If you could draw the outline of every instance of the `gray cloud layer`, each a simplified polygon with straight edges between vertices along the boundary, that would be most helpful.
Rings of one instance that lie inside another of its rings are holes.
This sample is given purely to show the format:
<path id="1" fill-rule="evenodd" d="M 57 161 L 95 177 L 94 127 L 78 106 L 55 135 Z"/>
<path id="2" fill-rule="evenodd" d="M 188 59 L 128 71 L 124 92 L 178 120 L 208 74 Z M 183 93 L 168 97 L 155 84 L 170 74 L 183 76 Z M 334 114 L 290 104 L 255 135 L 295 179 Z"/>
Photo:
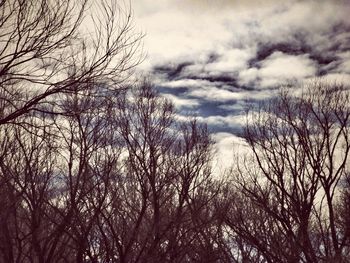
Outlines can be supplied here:
<path id="1" fill-rule="evenodd" d="M 266 99 L 275 94 L 277 88 L 282 85 L 312 78 L 316 76 L 349 83 L 350 79 L 350 21 L 348 17 L 350 6 L 346 1 L 252 1 L 166 0 L 162 1 L 134 0 L 137 22 L 146 33 L 145 49 L 148 53 L 148 58 L 140 69 L 153 75 L 160 91 L 178 106 L 180 114 L 195 114 L 202 120 L 207 122 L 214 131 L 238 132 L 245 101 L 257 101 Z"/>

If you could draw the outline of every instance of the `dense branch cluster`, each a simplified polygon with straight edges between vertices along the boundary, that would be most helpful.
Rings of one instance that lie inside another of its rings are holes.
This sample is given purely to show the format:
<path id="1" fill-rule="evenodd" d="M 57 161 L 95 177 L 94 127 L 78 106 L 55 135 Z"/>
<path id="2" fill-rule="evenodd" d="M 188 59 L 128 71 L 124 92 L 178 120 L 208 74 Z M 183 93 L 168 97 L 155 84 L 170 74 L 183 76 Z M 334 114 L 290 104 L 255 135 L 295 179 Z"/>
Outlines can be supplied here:
<path id="1" fill-rule="evenodd" d="M 205 242 L 208 235 L 212 235 L 210 204 L 217 188 L 210 176 L 209 161 L 211 149 L 207 130 L 193 121 L 186 124 L 174 124 L 173 106 L 168 101 L 158 98 L 149 85 L 145 84 L 131 96 L 127 91 L 114 100 L 99 99 L 87 94 L 70 94 L 66 101 L 71 109 L 78 109 L 67 117 L 43 114 L 39 116 L 26 117 L 27 126 L 1 125 L 1 188 L 0 197 L 2 208 L 0 215 L 1 225 L 1 259 L 6 262 L 182 262 L 188 258 L 203 258 L 213 247 Z"/>
<path id="2" fill-rule="evenodd" d="M 245 248 L 242 257 L 254 258 L 254 261 L 281 262 L 347 262 L 350 255 L 349 195 L 350 107 L 350 90 L 342 85 L 324 83 L 321 79 L 304 88 L 299 95 L 284 91 L 276 98 L 249 114 L 244 136 L 252 151 L 253 159 L 247 159 L 237 164 L 232 197 L 237 206 L 233 205 L 227 222 L 238 236 Z M 238 210 L 243 202 L 248 209 Z"/>
<path id="3" fill-rule="evenodd" d="M 132 18 L 126 6 L 120 4 L 116 1 L 74 0 L 2 0 L 0 4 L 0 88 L 1 108 L 0 124 L 8 123 L 20 116 L 34 110 L 39 111 L 47 111 L 47 104 L 55 104 L 59 103 L 60 94 L 69 93 L 76 89 L 83 90 L 90 89 L 92 85 L 99 85 L 100 95 L 104 87 L 110 91 L 120 88 L 120 84 L 127 79 L 130 74 L 129 70 L 139 63 L 141 58 L 138 54 L 141 35 L 133 32 Z"/>
<path id="4" fill-rule="evenodd" d="M 127 82 L 131 69 L 139 63 L 137 53 L 140 35 L 133 33 L 129 8 L 114 1 L 71 0 L 2 0 L 0 6 L 0 262 L 268 262 L 348 262 L 350 257 L 350 91 L 346 86 L 317 81 L 299 90 L 282 90 L 279 96 L 249 111 L 243 136 L 250 151 L 245 156 L 241 155 L 228 173 L 214 176 L 212 172 L 213 144 L 206 126 L 198 123 L 195 119 L 177 120 L 173 104 L 159 95 L 148 81 Z"/>

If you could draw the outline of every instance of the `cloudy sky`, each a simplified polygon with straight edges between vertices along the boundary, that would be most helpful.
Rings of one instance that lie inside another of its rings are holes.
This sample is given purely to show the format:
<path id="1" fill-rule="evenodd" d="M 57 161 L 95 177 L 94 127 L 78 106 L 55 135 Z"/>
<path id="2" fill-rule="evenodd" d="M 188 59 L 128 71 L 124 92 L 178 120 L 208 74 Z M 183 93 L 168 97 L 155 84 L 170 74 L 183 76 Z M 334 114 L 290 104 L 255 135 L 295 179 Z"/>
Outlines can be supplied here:
<path id="1" fill-rule="evenodd" d="M 144 48 L 147 57 L 140 69 L 152 77 L 161 93 L 172 100 L 177 107 L 179 116 L 196 115 L 198 119 L 208 124 L 213 136 L 225 153 L 225 147 L 232 148 L 232 142 L 240 143 L 239 136 L 244 106 L 247 102 L 252 103 L 267 99 L 275 94 L 280 85 L 290 85 L 297 81 L 306 81 L 319 75 L 330 80 L 350 82 L 350 1 L 343 0 L 314 1 L 228 0 L 132 0 L 136 26 L 145 33 Z"/>

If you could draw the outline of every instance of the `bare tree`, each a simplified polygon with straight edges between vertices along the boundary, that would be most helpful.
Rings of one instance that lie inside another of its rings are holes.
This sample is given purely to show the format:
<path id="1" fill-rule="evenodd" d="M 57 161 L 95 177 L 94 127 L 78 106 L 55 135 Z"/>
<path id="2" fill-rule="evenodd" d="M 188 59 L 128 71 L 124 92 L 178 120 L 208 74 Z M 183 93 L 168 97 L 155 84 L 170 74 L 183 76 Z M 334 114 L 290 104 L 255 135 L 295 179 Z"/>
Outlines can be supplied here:
<path id="1" fill-rule="evenodd" d="M 58 104 L 62 94 L 71 92 L 75 90 L 85 90 L 94 87 L 99 96 L 120 88 L 120 84 L 128 77 L 129 70 L 139 63 L 141 58 L 138 54 L 141 35 L 133 32 L 133 28 L 130 8 L 125 4 L 116 1 L 74 0 L 63 1 L 57 0 L 3 0 L 0 4 L 0 124 L 14 122 L 16 118 L 31 111 L 48 111 L 46 103 Z M 61 109 L 49 107 L 51 111 L 61 112 Z"/>
<path id="2" fill-rule="evenodd" d="M 215 262 L 220 259 L 214 204 L 221 185 L 212 178 L 210 169 L 211 141 L 206 127 L 193 120 L 186 123 L 177 123 L 172 104 L 158 95 L 149 83 L 142 83 L 137 89 L 120 93 L 118 97 L 90 96 L 91 90 L 73 90 L 63 98 L 61 107 L 68 114 L 58 115 L 45 112 L 17 117 L 17 125 L 9 124 L 0 126 L 2 147 L 0 153 L 1 182 L 0 193 L 2 208 L 0 215 L 0 260 L 8 262 L 202 262 Z M 23 121 L 27 125 L 18 125 Z"/>
<path id="3" fill-rule="evenodd" d="M 120 175 L 110 190 L 112 195 L 110 208 L 103 211 L 103 216 L 100 222 L 101 229 L 103 229 L 105 246 L 110 248 L 109 255 L 119 262 L 182 262 L 201 261 L 207 255 L 206 260 L 213 262 L 209 257 L 210 251 L 214 249 L 207 232 L 213 221 L 208 207 L 213 198 L 217 194 L 218 188 L 214 185 L 210 170 L 211 143 L 206 128 L 194 122 L 179 124 L 175 121 L 173 105 L 168 101 L 159 97 L 148 83 L 143 83 L 133 94 L 127 93 L 119 99 L 116 114 L 116 127 L 125 145 L 124 156 L 124 165 L 120 171 Z"/>
<path id="4" fill-rule="evenodd" d="M 5 0 L 0 3 L 0 108 L 1 141 L 2 145 L 0 165 L 1 169 L 1 203 L 4 208 L 0 214 L 1 228 L 0 252 L 2 260 L 6 262 L 50 262 L 73 261 L 81 262 L 88 258 L 93 259 L 97 254 L 90 242 L 99 211 L 106 205 L 107 187 L 110 177 L 114 172 L 112 163 L 118 158 L 119 149 L 117 145 L 111 146 L 114 142 L 111 126 L 106 120 L 110 103 L 108 96 L 115 97 L 117 91 L 128 77 L 131 69 L 141 61 L 137 53 L 141 35 L 134 33 L 130 9 L 127 4 L 115 1 L 93 1 L 87 0 L 69 1 L 45 0 L 41 1 L 23 0 Z M 58 118 L 57 113 L 65 115 Z"/>
<path id="5" fill-rule="evenodd" d="M 350 130 L 350 103 L 349 90 L 344 86 L 327 84 L 322 81 L 316 81 L 309 86 L 303 89 L 299 95 L 294 95 L 289 91 L 284 90 L 278 98 L 272 100 L 256 111 L 251 112 L 248 116 L 245 137 L 251 149 L 255 160 L 239 166 L 239 170 L 235 188 L 238 193 L 236 199 L 237 209 L 234 204 L 232 210 L 226 221 L 230 228 L 255 250 L 254 255 L 260 254 L 262 261 L 273 262 L 317 262 L 324 261 L 341 262 L 345 261 L 348 255 L 348 235 L 337 222 L 338 215 L 335 208 L 339 201 L 340 187 L 339 183 L 349 172 Z M 250 216 L 245 213 L 246 209 L 251 209 Z M 244 201 L 245 209 L 241 206 Z"/>
<path id="6" fill-rule="evenodd" d="M 5 208 L 0 215 L 1 227 L 0 253 L 2 261 L 11 262 L 85 262 L 88 257 L 92 261 L 97 255 L 95 246 L 91 242 L 97 218 L 101 211 L 107 204 L 108 185 L 114 171 L 114 165 L 119 155 L 120 149 L 114 139 L 112 125 L 105 116 L 109 105 L 105 99 L 98 99 L 92 96 L 82 96 L 81 92 L 69 96 L 66 100 L 66 106 L 70 108 L 70 115 L 65 117 L 47 115 L 23 116 L 18 119 L 25 118 L 28 125 L 24 126 L 12 125 L 1 125 L 2 145 L 0 168 L 1 168 L 1 200 Z"/>
<path id="7" fill-rule="evenodd" d="M 32 125 L 29 133 L 17 126 L 5 126 L 1 128 L 2 137 L 1 168 L 1 200 L 5 209 L 1 211 L 1 237 L 1 257 L 3 261 L 10 262 L 26 262 L 36 259 L 40 262 L 45 262 L 45 245 L 49 245 L 50 235 L 45 235 L 45 233 L 52 233 L 50 230 L 54 228 L 47 219 L 46 214 L 51 212 L 51 207 L 47 202 L 53 195 L 55 189 L 49 186 L 54 178 L 54 167 L 56 163 L 56 155 L 57 151 L 56 147 L 53 143 L 51 131 L 37 128 Z M 37 136 L 37 133 L 46 132 L 41 136 Z"/>

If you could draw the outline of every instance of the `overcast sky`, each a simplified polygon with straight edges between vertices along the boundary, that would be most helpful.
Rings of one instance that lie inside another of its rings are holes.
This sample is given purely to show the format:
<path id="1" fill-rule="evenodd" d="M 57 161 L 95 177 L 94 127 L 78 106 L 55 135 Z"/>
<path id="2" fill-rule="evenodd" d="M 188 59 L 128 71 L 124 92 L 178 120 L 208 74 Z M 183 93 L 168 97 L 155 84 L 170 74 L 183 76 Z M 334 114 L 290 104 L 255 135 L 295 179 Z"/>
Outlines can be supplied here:
<path id="1" fill-rule="evenodd" d="M 240 141 L 235 135 L 239 134 L 243 108 L 246 101 L 252 102 L 266 99 L 274 95 L 280 86 L 320 76 L 332 80 L 350 82 L 350 1 L 340 0 L 314 1 L 200 0 L 132 0 L 136 26 L 145 33 L 144 48 L 147 58 L 140 68 L 147 74 L 151 75 L 160 91 L 174 102 L 178 109 L 179 115 L 196 115 L 202 121 L 207 123 L 214 134 L 214 138 L 225 147 L 233 141 Z"/>

